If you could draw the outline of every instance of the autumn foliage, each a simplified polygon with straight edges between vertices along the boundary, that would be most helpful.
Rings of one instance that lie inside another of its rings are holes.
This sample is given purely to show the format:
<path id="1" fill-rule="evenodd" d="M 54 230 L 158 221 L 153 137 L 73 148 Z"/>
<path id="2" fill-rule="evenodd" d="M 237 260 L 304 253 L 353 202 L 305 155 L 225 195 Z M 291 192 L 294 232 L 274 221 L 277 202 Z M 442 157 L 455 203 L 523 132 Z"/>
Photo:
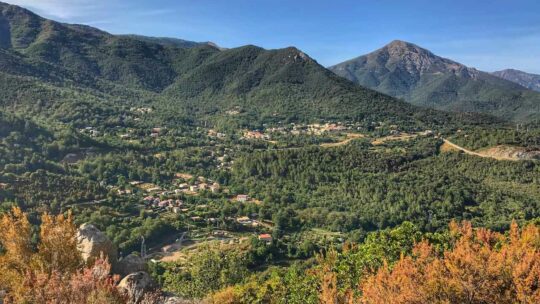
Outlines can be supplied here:
<path id="1" fill-rule="evenodd" d="M 110 264 L 105 260 L 101 259 L 92 265 L 84 265 L 81 257 L 77 249 L 76 230 L 70 214 L 54 216 L 45 213 L 41 219 L 38 245 L 32 243 L 32 226 L 23 212 L 19 208 L 14 208 L 11 213 L 3 216 L 0 220 L 0 242 L 4 251 L 0 256 L 0 290 L 7 291 L 5 303 L 122 303 L 122 298 L 115 288 L 116 282 L 110 275 Z"/>
<path id="2" fill-rule="evenodd" d="M 372 304 L 385 303 L 540 303 L 540 229 L 532 225 L 525 227 L 521 232 L 515 222 L 511 227 L 509 234 L 505 235 L 484 229 L 473 229 L 469 223 L 464 223 L 460 226 L 451 223 L 450 232 L 458 237 L 452 249 L 446 251 L 440 256 L 427 241 L 417 243 L 411 256 L 402 256 L 394 266 L 385 265 L 374 274 L 365 278 L 360 285 L 361 296 L 359 302 Z"/>

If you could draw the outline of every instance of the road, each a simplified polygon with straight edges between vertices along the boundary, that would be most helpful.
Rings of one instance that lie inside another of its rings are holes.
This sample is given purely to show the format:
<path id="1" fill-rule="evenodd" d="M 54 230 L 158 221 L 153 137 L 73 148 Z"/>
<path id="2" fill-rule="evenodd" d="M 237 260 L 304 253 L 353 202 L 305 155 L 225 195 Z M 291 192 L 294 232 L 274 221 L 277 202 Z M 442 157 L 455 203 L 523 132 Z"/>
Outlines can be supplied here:
<path id="1" fill-rule="evenodd" d="M 444 142 L 452 147 L 465 153 L 471 155 L 487 158 L 494 158 L 488 155 L 481 154 L 477 152 L 472 151 L 457 145 L 458 144 L 455 144 L 446 139 L 443 139 Z"/>

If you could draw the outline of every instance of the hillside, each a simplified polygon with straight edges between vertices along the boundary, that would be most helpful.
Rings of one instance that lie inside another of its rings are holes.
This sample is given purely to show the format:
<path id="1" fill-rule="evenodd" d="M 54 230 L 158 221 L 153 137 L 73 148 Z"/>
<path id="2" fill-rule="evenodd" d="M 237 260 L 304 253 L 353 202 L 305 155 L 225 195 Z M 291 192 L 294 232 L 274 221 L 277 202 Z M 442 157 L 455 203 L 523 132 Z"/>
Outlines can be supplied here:
<path id="1" fill-rule="evenodd" d="M 511 81 L 531 90 L 538 91 L 540 92 L 540 75 L 532 74 L 517 70 L 513 69 L 504 69 L 506 70 L 496 71 L 491 74 L 509 81 Z"/>
<path id="2" fill-rule="evenodd" d="M 207 45 L 219 48 L 215 43 L 211 42 L 196 42 L 177 38 L 165 37 L 155 37 L 145 36 L 132 34 L 130 35 L 119 35 L 125 37 L 140 40 L 145 42 L 156 43 L 166 46 L 184 48 L 190 48 L 194 47 Z"/>
<path id="3" fill-rule="evenodd" d="M 407 127 L 430 126 L 447 124 L 452 120 L 455 124 L 475 123 L 486 118 L 450 114 L 421 109 L 368 89 L 363 88 L 335 75 L 296 48 L 268 50 L 253 46 L 222 50 L 207 44 L 178 47 L 178 41 L 165 43 L 162 38 L 146 38 L 138 36 L 116 36 L 88 26 L 65 24 L 45 19 L 29 11 L 13 5 L 0 4 L 0 62 L 3 84 L 0 89 L 1 103 L 17 111 L 43 113 L 47 118 L 54 117 L 67 122 L 78 118 L 79 126 L 94 121 L 115 120 L 132 106 L 151 106 L 156 109 L 153 120 L 182 121 L 225 121 L 238 120 L 241 124 L 257 125 L 261 122 L 294 121 L 310 121 L 320 119 L 346 119 L 364 121 L 391 121 Z M 74 108 L 85 116 L 72 113 Z M 239 114 L 234 116 L 228 115 L 231 111 Z M 36 102 L 40 108 L 36 112 Z"/>
<path id="4" fill-rule="evenodd" d="M 506 119 L 510 119 L 518 121 L 530 120 L 540 115 L 540 94 L 526 89 L 519 85 L 442 57 L 437 56 L 429 51 L 411 43 L 397 40 L 373 52 L 330 67 L 332 71 L 361 85 L 404 100 L 416 105 L 431 107 L 437 109 L 462 112 L 477 112 L 491 114 Z"/>

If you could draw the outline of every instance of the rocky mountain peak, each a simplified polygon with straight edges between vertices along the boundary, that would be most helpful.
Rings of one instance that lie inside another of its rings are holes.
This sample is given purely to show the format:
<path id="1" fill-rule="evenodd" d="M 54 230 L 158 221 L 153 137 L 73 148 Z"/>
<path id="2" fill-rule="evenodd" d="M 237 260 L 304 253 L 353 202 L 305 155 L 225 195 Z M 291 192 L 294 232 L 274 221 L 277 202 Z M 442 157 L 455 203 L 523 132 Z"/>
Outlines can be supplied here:
<path id="1" fill-rule="evenodd" d="M 470 78 L 476 78 L 479 72 L 473 68 L 469 68 L 461 64 L 445 58 L 437 56 L 428 50 L 411 43 L 399 40 L 394 40 L 382 48 L 367 55 L 368 60 L 375 59 L 377 63 L 381 63 L 390 69 L 399 69 L 415 76 L 419 76 L 425 74 L 437 74 L 452 73 L 458 76 Z"/>

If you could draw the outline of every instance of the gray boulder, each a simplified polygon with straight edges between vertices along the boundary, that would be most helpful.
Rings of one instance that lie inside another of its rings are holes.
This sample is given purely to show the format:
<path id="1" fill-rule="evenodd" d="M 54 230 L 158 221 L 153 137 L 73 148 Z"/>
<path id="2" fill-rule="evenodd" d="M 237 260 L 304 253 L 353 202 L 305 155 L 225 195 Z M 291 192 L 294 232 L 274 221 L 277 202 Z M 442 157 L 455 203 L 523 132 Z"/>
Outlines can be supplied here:
<path id="1" fill-rule="evenodd" d="M 138 303 L 143 297 L 145 293 L 157 287 L 148 273 L 143 271 L 138 272 L 132 273 L 123 278 L 117 286 L 118 290 L 128 298 L 130 303 Z"/>
<path id="2" fill-rule="evenodd" d="M 114 266 L 117 261 L 117 251 L 111 240 L 101 231 L 91 224 L 84 224 L 80 226 L 77 233 L 78 247 L 83 259 L 88 264 L 93 264 L 102 255 L 107 258 L 110 264 Z"/>
<path id="3" fill-rule="evenodd" d="M 126 276 L 132 273 L 144 271 L 147 271 L 147 265 L 144 259 L 137 255 L 133 254 L 129 254 L 129 255 L 119 260 L 115 267 L 114 272 L 118 274 L 122 277 Z"/>

